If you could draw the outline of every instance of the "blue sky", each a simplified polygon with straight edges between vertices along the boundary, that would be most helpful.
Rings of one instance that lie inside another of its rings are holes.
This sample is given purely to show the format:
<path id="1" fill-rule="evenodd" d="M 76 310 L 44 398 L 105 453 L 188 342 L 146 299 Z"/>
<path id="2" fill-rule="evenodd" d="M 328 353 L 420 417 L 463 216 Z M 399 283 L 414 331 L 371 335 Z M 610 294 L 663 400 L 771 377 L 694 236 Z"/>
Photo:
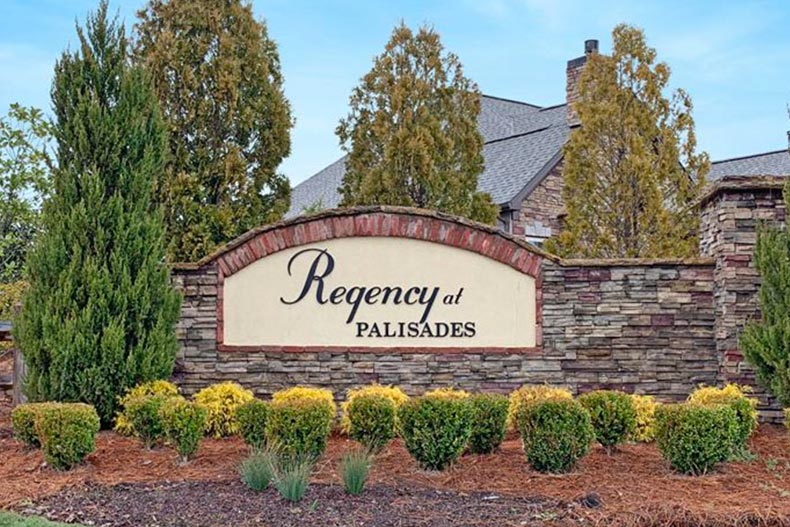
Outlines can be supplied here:
<path id="1" fill-rule="evenodd" d="M 392 27 L 402 19 L 412 26 L 429 22 L 442 36 L 445 46 L 460 56 L 467 74 L 477 82 L 484 93 L 544 105 L 560 104 L 564 98 L 566 60 L 582 55 L 584 39 L 598 38 L 603 52 L 609 51 L 611 27 L 623 21 L 643 28 L 660 58 L 672 66 L 672 86 L 685 88 L 693 96 L 699 143 L 715 160 L 786 148 L 786 132 L 790 127 L 786 109 L 790 99 L 790 3 L 785 0 L 759 1 L 645 1 L 563 0 L 349 1 L 253 0 L 255 13 L 268 22 L 270 34 L 279 44 L 286 84 L 284 88 L 296 115 L 291 157 L 280 168 L 296 184 L 339 157 L 340 150 L 333 130 L 346 111 L 349 93 L 387 41 Z M 64 48 L 75 41 L 74 22 L 96 6 L 98 0 L 3 0 L 0 21 L 0 110 L 4 113 L 11 101 L 48 108 L 53 63 Z M 131 26 L 143 0 L 116 0 L 109 5 Z"/>

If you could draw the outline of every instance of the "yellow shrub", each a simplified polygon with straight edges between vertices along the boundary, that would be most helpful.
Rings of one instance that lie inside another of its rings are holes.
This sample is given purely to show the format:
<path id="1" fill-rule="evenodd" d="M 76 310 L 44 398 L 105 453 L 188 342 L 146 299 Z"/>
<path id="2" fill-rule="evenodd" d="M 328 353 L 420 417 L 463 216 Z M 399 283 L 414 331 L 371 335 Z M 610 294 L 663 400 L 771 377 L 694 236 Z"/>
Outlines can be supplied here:
<path id="1" fill-rule="evenodd" d="M 655 438 L 655 414 L 656 410 L 661 404 L 655 400 L 653 396 L 632 394 L 631 397 L 637 413 L 637 419 L 636 430 L 630 439 L 639 442 L 652 442 Z"/>
<path id="2" fill-rule="evenodd" d="M 348 416 L 348 410 L 351 403 L 354 399 L 363 396 L 368 396 L 377 395 L 385 397 L 391 400 L 397 409 L 400 405 L 407 401 L 409 398 L 400 388 L 392 386 L 386 386 L 375 383 L 369 385 L 347 391 L 346 399 L 341 405 L 342 414 L 341 423 L 341 428 L 344 433 L 349 433 L 350 429 L 350 422 Z"/>
<path id="3" fill-rule="evenodd" d="M 568 389 L 556 387 L 548 385 L 525 385 L 520 388 L 512 392 L 509 397 L 508 424 L 508 428 L 513 428 L 515 421 L 514 419 L 517 412 L 523 406 L 548 399 L 558 398 L 559 399 L 573 399 L 573 395 Z"/>
<path id="4" fill-rule="evenodd" d="M 326 401 L 332 409 L 332 419 L 336 416 L 337 410 L 333 394 L 329 389 L 304 386 L 296 386 L 291 388 L 285 389 L 274 393 L 272 397 L 273 402 L 280 402 L 304 400 L 313 400 Z"/>
<path id="5" fill-rule="evenodd" d="M 728 384 L 721 388 L 706 386 L 701 386 L 689 395 L 688 402 L 704 405 L 727 405 L 733 407 L 736 413 L 738 422 L 738 444 L 745 447 L 746 442 L 757 427 L 758 413 L 756 409 L 758 400 L 745 394 L 753 392 L 750 387 L 733 384 Z"/>
<path id="6" fill-rule="evenodd" d="M 157 380 L 137 385 L 128 391 L 120 400 L 120 405 L 121 409 L 116 417 L 114 430 L 119 434 L 129 436 L 133 435 L 133 428 L 131 422 L 125 412 L 125 407 L 128 402 L 142 397 L 151 396 L 159 396 L 174 397 L 180 395 L 178 387 L 174 384 L 165 380 Z"/>
<path id="7" fill-rule="evenodd" d="M 446 387 L 444 388 L 440 388 L 427 391 L 424 395 L 427 396 L 438 397 L 450 399 L 467 399 L 470 395 L 468 392 L 450 387 Z"/>
<path id="8" fill-rule="evenodd" d="M 209 386 L 195 394 L 194 400 L 197 405 L 205 409 L 207 414 L 206 423 L 206 434 L 219 438 L 234 435 L 239 432 L 239 426 L 236 416 L 236 412 L 240 406 L 254 399 L 253 393 L 234 382 L 224 382 Z"/>

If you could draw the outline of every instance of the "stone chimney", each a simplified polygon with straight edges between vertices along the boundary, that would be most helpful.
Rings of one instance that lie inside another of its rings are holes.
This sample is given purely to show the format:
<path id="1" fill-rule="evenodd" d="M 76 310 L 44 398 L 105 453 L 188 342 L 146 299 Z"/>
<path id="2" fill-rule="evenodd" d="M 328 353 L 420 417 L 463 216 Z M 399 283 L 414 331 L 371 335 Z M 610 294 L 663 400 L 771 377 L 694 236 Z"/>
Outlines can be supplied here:
<path id="1" fill-rule="evenodd" d="M 579 87 L 578 85 L 580 76 L 589 55 L 598 52 L 599 40 L 586 40 L 584 44 L 584 55 L 568 61 L 566 71 L 566 93 L 567 117 L 569 126 L 576 126 L 580 124 L 578 117 L 573 107 L 573 105 L 579 97 Z"/>

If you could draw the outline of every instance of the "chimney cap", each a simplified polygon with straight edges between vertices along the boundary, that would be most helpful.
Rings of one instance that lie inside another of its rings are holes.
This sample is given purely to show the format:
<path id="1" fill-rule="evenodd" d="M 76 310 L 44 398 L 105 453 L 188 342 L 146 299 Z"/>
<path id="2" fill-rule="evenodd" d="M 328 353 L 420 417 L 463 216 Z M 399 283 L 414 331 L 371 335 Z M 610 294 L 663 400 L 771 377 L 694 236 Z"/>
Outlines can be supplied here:
<path id="1" fill-rule="evenodd" d="M 596 53 L 598 52 L 599 45 L 599 41 L 596 39 L 589 39 L 584 41 L 584 48 L 585 54 Z"/>

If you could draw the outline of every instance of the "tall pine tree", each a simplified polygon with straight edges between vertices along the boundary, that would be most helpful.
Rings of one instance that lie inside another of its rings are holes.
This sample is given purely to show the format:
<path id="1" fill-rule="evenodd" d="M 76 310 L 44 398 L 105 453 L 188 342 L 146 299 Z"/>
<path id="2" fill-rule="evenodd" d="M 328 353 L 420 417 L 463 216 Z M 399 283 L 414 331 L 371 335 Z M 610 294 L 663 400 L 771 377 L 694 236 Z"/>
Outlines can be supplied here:
<path id="1" fill-rule="evenodd" d="M 177 347 L 174 327 L 179 315 L 180 296 L 170 285 L 164 258 L 164 229 L 161 213 L 152 201 L 155 178 L 162 172 L 167 152 L 166 132 L 156 99 L 144 70 L 130 66 L 123 25 L 108 19 L 106 2 L 102 2 L 97 12 L 89 16 L 84 28 L 77 27 L 79 46 L 76 52 L 65 52 L 56 65 L 52 93 L 58 154 L 53 193 L 42 209 L 44 229 L 28 259 L 27 278 L 30 283 L 14 333 L 29 369 L 24 390 L 32 400 L 82 401 L 95 405 L 104 425 L 112 423 L 119 395 L 136 383 L 170 376 Z"/>
<path id="2" fill-rule="evenodd" d="M 483 172 L 483 140 L 477 128 L 477 120 L 480 110 L 480 93 L 476 85 L 465 76 L 458 57 L 444 50 L 439 36 L 432 28 L 422 27 L 415 33 L 401 22 L 394 30 L 382 54 L 375 58 L 373 68 L 363 78 L 350 97 L 350 114 L 338 124 L 337 133 L 343 148 L 348 154 L 341 191 L 343 206 L 378 204 L 412 206 L 439 210 L 491 224 L 497 220 L 498 208 L 487 194 L 477 191 L 478 176 Z"/>
<path id="3" fill-rule="evenodd" d="M 613 31 L 613 53 L 609 56 L 594 53 L 590 54 L 579 81 L 579 100 L 572 104 L 582 125 L 572 131 L 564 152 L 564 183 L 563 197 L 567 213 L 563 233 L 547 242 L 546 249 L 564 256 L 594 258 L 684 257 L 697 254 L 699 215 L 695 203 L 704 184 L 709 165 L 707 154 L 697 153 L 691 98 L 680 89 L 667 98 L 670 69 L 665 63 L 656 62 L 656 50 L 647 46 L 642 30 L 619 24 Z"/>
<path id="4" fill-rule="evenodd" d="M 293 125 L 290 106 L 284 94 L 279 55 L 275 41 L 269 37 L 265 22 L 255 20 L 250 3 L 240 0 L 149 0 L 146 8 L 137 14 L 135 57 L 151 74 L 168 128 L 171 155 L 159 188 L 159 198 L 164 206 L 169 245 L 168 256 L 172 261 L 195 261 L 222 244 L 261 224 L 279 220 L 288 209 L 290 201 L 290 186 L 287 178 L 277 172 L 278 166 L 290 152 L 290 131 Z"/>

